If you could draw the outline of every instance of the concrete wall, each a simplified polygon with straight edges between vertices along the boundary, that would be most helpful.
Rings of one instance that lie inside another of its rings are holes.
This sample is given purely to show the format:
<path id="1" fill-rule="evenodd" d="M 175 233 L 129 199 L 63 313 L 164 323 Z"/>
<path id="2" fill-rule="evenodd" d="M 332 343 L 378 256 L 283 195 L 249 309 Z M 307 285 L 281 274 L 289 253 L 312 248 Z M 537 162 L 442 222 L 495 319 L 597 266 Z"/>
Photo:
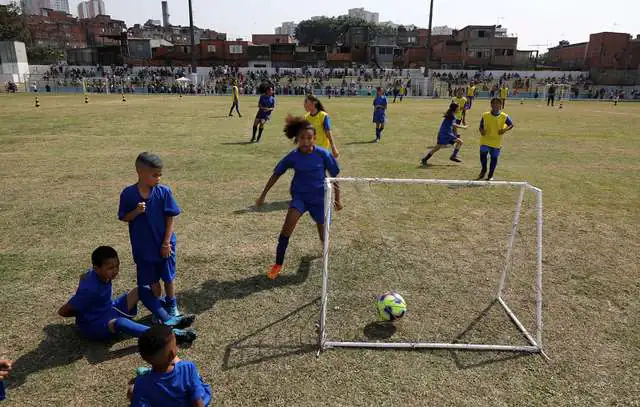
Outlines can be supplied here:
<path id="1" fill-rule="evenodd" d="M 20 42 L 2 41 L 0 44 L 0 74 L 4 77 L 12 76 L 12 80 L 16 82 L 20 82 L 24 75 L 29 73 L 29 66 L 27 56 L 26 48 L 24 43 Z"/>

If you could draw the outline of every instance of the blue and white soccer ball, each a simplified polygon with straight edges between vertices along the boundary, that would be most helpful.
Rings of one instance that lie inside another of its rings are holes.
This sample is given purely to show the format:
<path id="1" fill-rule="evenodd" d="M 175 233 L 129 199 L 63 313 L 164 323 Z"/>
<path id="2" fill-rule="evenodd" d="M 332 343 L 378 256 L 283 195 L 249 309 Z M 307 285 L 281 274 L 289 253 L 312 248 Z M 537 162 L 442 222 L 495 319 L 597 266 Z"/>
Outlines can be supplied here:
<path id="1" fill-rule="evenodd" d="M 407 306 L 403 297 L 395 292 L 387 292 L 377 298 L 376 305 L 379 319 L 383 321 L 395 321 L 400 319 L 407 313 Z"/>

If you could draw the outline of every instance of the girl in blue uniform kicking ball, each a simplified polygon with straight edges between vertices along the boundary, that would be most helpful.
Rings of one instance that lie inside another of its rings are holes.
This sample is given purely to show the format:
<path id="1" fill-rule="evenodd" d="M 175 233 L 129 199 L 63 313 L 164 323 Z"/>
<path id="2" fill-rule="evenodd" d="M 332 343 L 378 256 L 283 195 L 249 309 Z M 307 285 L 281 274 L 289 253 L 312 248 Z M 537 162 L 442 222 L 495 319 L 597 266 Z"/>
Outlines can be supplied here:
<path id="1" fill-rule="evenodd" d="M 308 211 L 317 226 L 321 242 L 324 241 L 324 224 L 325 220 L 324 193 L 324 183 L 327 173 L 332 177 L 336 177 L 340 171 L 337 161 L 328 150 L 315 146 L 315 130 L 312 124 L 302 117 L 293 117 L 288 115 L 284 129 L 285 136 L 297 143 L 297 147 L 283 158 L 276 166 L 262 193 L 255 203 L 259 208 L 264 202 L 268 192 L 288 169 L 294 169 L 294 174 L 290 189 L 292 199 L 278 240 L 275 263 L 267 274 L 268 279 L 275 279 L 281 272 L 289 240 L 301 216 Z M 336 211 L 342 209 L 338 185 L 334 183 L 335 191 L 335 204 Z"/>
<path id="2" fill-rule="evenodd" d="M 456 113 L 459 107 L 458 103 L 451 103 L 448 110 L 446 112 L 438 133 L 437 145 L 433 147 L 421 161 L 422 166 L 426 166 L 429 159 L 438 151 L 453 144 L 454 148 L 452 155 L 450 156 L 450 160 L 459 163 L 463 161 L 458 158 L 458 153 L 464 141 L 455 133 L 454 129 L 466 129 L 468 126 L 456 123 Z"/>

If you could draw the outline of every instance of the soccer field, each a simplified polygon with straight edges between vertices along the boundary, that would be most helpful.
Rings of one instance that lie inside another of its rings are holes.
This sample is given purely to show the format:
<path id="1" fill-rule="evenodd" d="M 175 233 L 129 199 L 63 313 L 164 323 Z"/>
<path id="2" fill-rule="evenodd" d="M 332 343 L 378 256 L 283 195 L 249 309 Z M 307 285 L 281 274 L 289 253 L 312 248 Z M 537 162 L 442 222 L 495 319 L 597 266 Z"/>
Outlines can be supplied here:
<path id="1" fill-rule="evenodd" d="M 281 133 L 286 113 L 303 114 L 303 97 L 281 97 L 260 144 L 247 144 L 258 98 L 244 96 L 239 103 L 244 118 L 227 118 L 230 97 L 129 96 L 124 104 L 119 95 L 91 95 L 87 105 L 81 95 L 40 95 L 41 107 L 35 108 L 31 96 L 0 94 L 0 314 L 0 353 L 14 360 L 14 369 L 8 383 L 6 406 L 126 406 L 126 385 L 142 364 L 133 338 L 107 344 L 90 343 L 77 335 L 70 320 L 59 318 L 55 312 L 73 293 L 95 247 L 110 244 L 120 252 L 121 270 L 113 288 L 116 294 L 136 285 L 126 224 L 117 220 L 119 193 L 137 180 L 133 160 L 145 149 L 159 154 L 165 162 L 163 182 L 171 186 L 184 213 L 176 220 L 178 265 L 177 296 L 182 309 L 197 314 L 198 339 L 178 356 L 195 362 L 214 392 L 212 405 L 337 406 L 530 406 L 640 405 L 640 103 L 571 102 L 553 110 L 536 101 L 508 101 L 505 111 L 511 115 L 516 128 L 507 134 L 495 179 L 531 182 L 544 192 L 544 344 L 550 363 L 536 355 L 434 351 L 402 351 L 332 349 L 315 358 L 322 268 L 317 232 L 306 214 L 293 235 L 283 274 L 273 283 L 263 276 L 273 261 L 276 242 L 286 212 L 290 174 L 282 177 L 259 212 L 251 208 L 279 159 L 294 146 Z M 486 309 L 497 282 L 512 219 L 517 191 L 506 189 L 344 185 L 342 211 L 336 214 L 332 236 L 328 331 L 333 340 L 372 340 L 369 323 L 375 319 L 373 295 L 395 288 L 406 297 L 409 311 L 390 340 L 452 340 L 463 336 L 478 343 L 523 343 L 518 332 L 498 308 Z M 461 165 L 449 162 L 447 150 L 436 154 L 425 169 L 418 162 L 433 143 L 448 100 L 411 100 L 389 105 L 388 121 L 381 144 L 373 144 L 372 100 L 355 98 L 322 99 L 333 120 L 343 176 L 405 178 L 474 179 L 479 171 L 477 127 L 481 113 L 489 109 L 487 100 L 478 100 L 469 114 Z M 532 324 L 533 267 L 529 267 L 534 243 L 530 201 L 526 202 L 510 294 L 525 324 Z"/>

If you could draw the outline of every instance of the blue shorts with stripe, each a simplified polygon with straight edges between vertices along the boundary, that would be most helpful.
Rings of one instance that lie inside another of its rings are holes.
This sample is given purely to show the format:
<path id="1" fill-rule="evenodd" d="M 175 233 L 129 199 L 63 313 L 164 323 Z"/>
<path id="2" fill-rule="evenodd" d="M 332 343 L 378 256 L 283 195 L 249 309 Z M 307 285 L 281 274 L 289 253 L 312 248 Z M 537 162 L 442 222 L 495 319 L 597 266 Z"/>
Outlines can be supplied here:
<path id="1" fill-rule="evenodd" d="M 128 293 L 124 293 L 112 301 L 112 308 L 103 316 L 99 319 L 90 323 L 83 324 L 79 324 L 78 328 L 83 335 L 89 339 L 99 341 L 104 341 L 115 338 L 117 336 L 109 330 L 109 322 L 117 318 L 122 318 L 133 319 L 137 314 L 137 306 L 130 310 L 128 309 L 127 302 L 127 297 Z"/>

